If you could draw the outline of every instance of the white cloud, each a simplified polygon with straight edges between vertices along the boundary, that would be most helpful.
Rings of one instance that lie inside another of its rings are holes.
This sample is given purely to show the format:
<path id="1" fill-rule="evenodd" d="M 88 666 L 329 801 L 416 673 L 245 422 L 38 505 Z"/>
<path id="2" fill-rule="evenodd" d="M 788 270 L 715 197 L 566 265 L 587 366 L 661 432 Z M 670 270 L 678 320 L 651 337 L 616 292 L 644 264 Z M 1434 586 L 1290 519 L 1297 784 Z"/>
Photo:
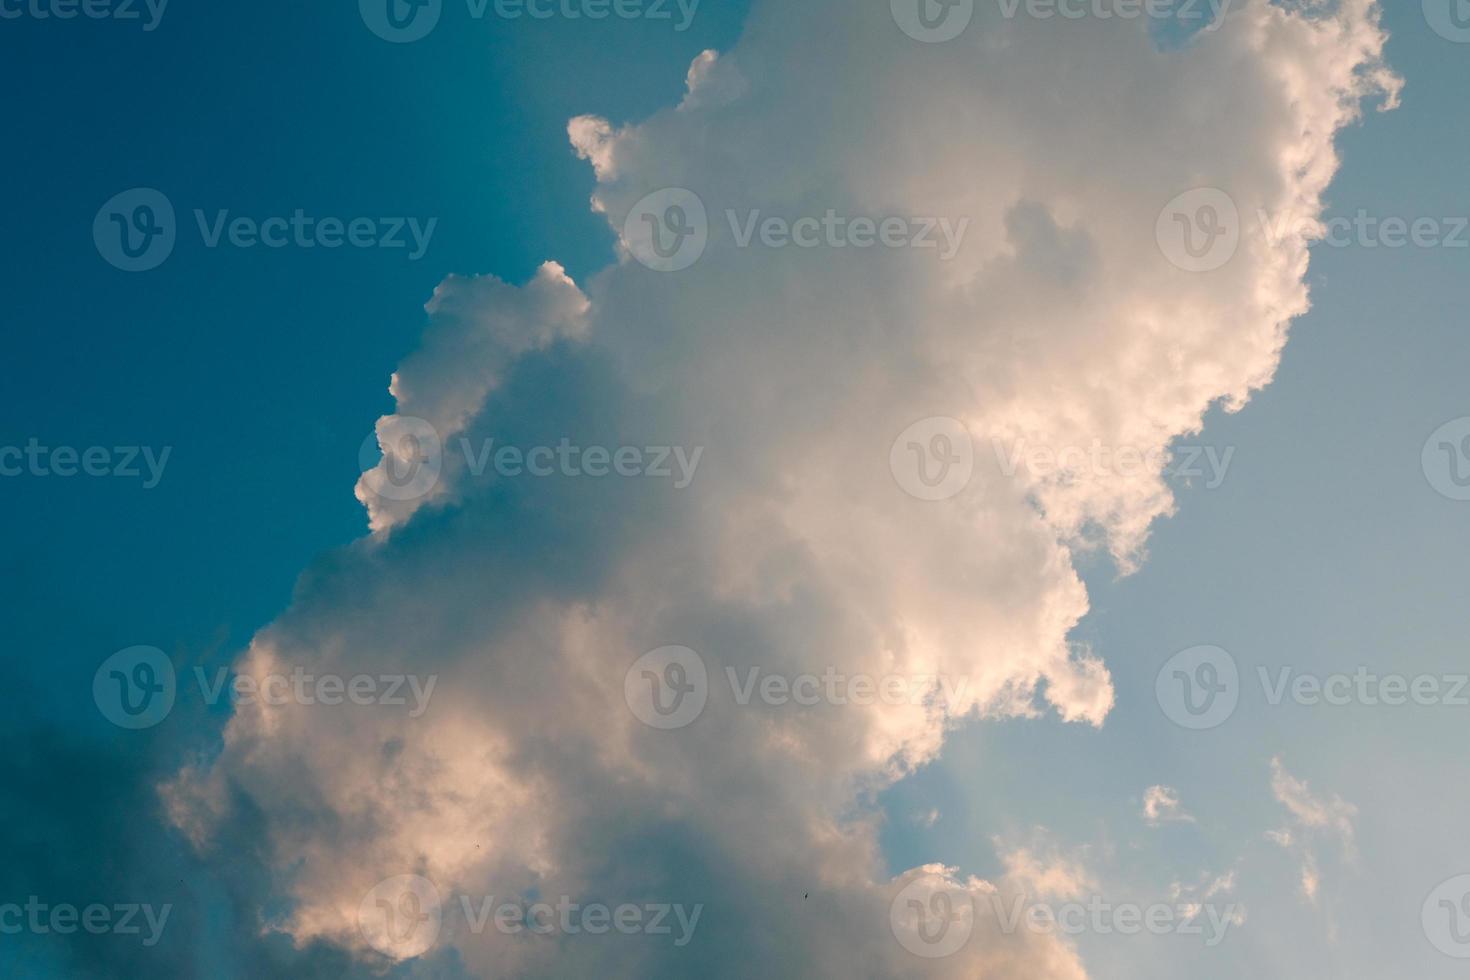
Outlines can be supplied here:
<path id="1" fill-rule="evenodd" d="M 1145 791 L 1143 803 L 1143 815 L 1146 823 L 1153 827 L 1168 822 L 1195 822 L 1195 818 L 1182 809 L 1177 793 L 1174 789 L 1156 784 Z"/>
<path id="2" fill-rule="evenodd" d="M 291 609 L 256 637 L 239 668 L 438 673 L 442 680 L 425 715 L 298 705 L 241 707 L 218 755 L 164 788 L 171 815 L 205 851 L 228 846 L 243 826 L 288 906 L 265 928 L 340 944 L 371 960 L 353 921 L 364 895 L 385 877 L 422 874 L 443 892 L 706 903 L 698 936 L 677 960 L 652 936 L 541 944 L 447 925 L 439 939 L 475 974 L 742 975 L 1084 977 L 1074 951 L 1051 937 L 996 935 L 943 959 L 917 960 L 888 929 L 893 883 L 884 875 L 872 794 L 939 753 L 946 731 L 965 717 L 1031 716 L 1102 725 L 1114 699 L 1101 654 L 1068 641 L 1088 602 L 1072 558 L 1079 549 L 1106 546 L 1125 568 L 1141 560 L 1150 523 L 1173 507 L 1158 471 L 1004 477 L 991 440 L 1050 446 L 1126 445 L 1147 453 L 1197 429 L 1212 403 L 1238 407 L 1273 375 L 1289 319 L 1306 309 L 1304 241 L 1271 248 L 1251 238 L 1220 271 L 1193 275 L 1170 265 L 1154 242 L 1156 215 L 1170 196 L 1199 184 L 1227 188 L 1241 210 L 1315 214 L 1336 164 L 1331 138 L 1383 84 L 1375 6 L 1356 0 L 1310 17 L 1256 0 L 1186 51 L 1156 52 L 1139 22 L 983 21 L 949 45 L 920 45 L 895 28 L 885 4 L 759 2 L 737 48 L 692 66 L 683 104 L 625 128 L 584 116 L 569 131 L 599 179 L 593 205 L 620 231 L 634 202 L 666 186 L 694 190 L 711 215 L 709 248 L 692 268 L 664 275 L 623 259 L 580 287 L 551 262 L 526 286 L 452 276 L 435 292 L 423 345 L 393 376 L 399 413 L 377 427 L 393 454 L 402 417 L 427 419 L 449 447 L 460 437 L 512 445 L 681 445 L 706 449 L 698 480 L 683 492 L 642 479 L 490 479 L 450 451 L 431 495 L 385 502 L 359 483 L 376 534 L 305 577 Z M 829 207 L 850 215 L 970 218 L 970 231 L 952 262 L 924 249 L 735 248 L 723 212 L 821 216 Z M 740 706 L 719 693 L 726 667 L 767 673 L 963 678 L 951 694 L 899 705 Z M 714 681 L 706 709 L 687 729 L 655 731 L 624 704 L 624 671 L 641 653 L 673 643 L 696 649 Z M 937 504 L 909 497 L 888 470 L 895 434 L 931 415 L 961 419 L 976 442 L 974 480 Z M 1010 873 L 1056 891 L 1084 881 L 1017 851 Z M 991 885 L 940 868 L 950 885 L 978 895 Z"/>
<path id="3" fill-rule="evenodd" d="M 1321 884 L 1321 875 L 1315 842 L 1320 839 L 1336 842 L 1345 863 L 1352 864 L 1356 859 L 1355 827 L 1356 807 L 1335 795 L 1328 798 L 1314 795 L 1306 782 L 1298 779 L 1287 772 L 1279 758 L 1272 758 L 1272 789 L 1277 800 L 1287 809 L 1292 826 L 1268 832 L 1268 838 L 1283 848 L 1297 852 L 1302 865 L 1300 877 L 1302 892 L 1310 901 L 1316 902 Z"/>
<path id="4" fill-rule="evenodd" d="M 1228 921 L 1233 925 L 1242 925 L 1246 920 L 1246 909 L 1241 903 L 1230 901 L 1236 890 L 1236 871 L 1232 870 L 1223 874 L 1215 875 L 1205 872 L 1192 884 L 1175 881 L 1169 889 L 1169 897 L 1172 902 L 1181 903 L 1187 910 L 1188 917 L 1193 918 L 1204 909 L 1207 902 L 1218 906 L 1224 901 Z"/>
<path id="5" fill-rule="evenodd" d="M 1083 899 L 1099 890 L 1098 882 L 1085 865 L 1085 848 L 1069 855 L 1054 844 L 1047 843 L 1045 832 L 1038 829 L 1031 844 L 1023 846 L 1008 846 L 999 840 L 995 841 L 997 852 L 1005 872 L 1005 879 L 1034 901 L 1063 901 Z"/>

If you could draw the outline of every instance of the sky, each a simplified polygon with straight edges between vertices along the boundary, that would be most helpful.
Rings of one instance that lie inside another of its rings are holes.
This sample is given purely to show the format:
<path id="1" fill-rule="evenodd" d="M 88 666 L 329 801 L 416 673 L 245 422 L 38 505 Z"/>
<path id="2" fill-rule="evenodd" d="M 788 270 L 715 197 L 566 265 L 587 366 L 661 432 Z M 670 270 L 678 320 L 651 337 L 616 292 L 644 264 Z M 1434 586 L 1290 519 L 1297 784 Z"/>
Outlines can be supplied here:
<path id="1" fill-rule="evenodd" d="M 6 181 L 0 583 L 8 612 L 0 936 L 7 976 L 38 977 L 856 976 L 1135 977 L 1459 976 L 1470 947 L 1470 846 L 1465 843 L 1463 546 L 1470 516 L 1465 163 L 1470 10 L 1448 2 L 1185 6 L 1011 4 L 716 2 L 473 6 L 103 4 L 66 19 L 66 4 L 0 2 Z"/>

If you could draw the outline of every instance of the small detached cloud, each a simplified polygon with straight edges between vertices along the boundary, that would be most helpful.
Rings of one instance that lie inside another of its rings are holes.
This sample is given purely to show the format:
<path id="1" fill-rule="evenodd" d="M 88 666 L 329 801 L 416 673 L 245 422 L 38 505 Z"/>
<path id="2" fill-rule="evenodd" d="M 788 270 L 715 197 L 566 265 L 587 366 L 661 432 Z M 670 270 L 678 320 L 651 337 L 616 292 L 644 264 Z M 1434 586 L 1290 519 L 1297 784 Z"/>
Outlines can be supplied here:
<path id="1" fill-rule="evenodd" d="M 1184 907 L 1188 918 L 1192 919 L 1200 914 L 1207 904 L 1219 904 L 1222 900 L 1228 903 L 1225 910 L 1227 921 L 1236 926 L 1242 925 L 1246 920 L 1246 909 L 1241 903 L 1229 901 L 1236 889 L 1236 873 L 1234 869 L 1219 876 L 1206 871 L 1193 885 L 1175 881 L 1169 889 L 1170 899 Z"/>
<path id="2" fill-rule="evenodd" d="M 1311 902 L 1316 903 L 1321 885 L 1320 861 L 1317 846 L 1318 841 L 1336 842 L 1344 863 L 1354 864 L 1357 857 L 1354 822 L 1357 812 L 1357 807 L 1335 795 L 1328 797 L 1315 795 L 1306 782 L 1291 775 L 1278 757 L 1272 759 L 1272 789 L 1277 800 L 1286 808 L 1289 818 L 1288 826 L 1267 832 L 1266 838 L 1286 850 L 1295 852 L 1301 861 L 1300 884 L 1303 895 Z"/>
<path id="3" fill-rule="evenodd" d="M 1146 823 L 1153 828 L 1165 823 L 1175 822 L 1196 823 L 1195 818 L 1182 808 L 1176 790 L 1162 785 L 1154 785 L 1145 791 L 1143 803 L 1143 816 Z"/>

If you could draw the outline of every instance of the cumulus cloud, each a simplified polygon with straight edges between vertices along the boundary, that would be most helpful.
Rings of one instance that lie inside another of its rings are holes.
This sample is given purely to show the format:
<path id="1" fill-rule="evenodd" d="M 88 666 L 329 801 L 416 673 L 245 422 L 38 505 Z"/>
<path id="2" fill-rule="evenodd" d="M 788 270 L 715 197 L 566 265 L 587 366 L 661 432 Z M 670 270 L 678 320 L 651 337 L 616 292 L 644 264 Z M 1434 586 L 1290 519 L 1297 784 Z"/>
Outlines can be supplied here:
<path id="1" fill-rule="evenodd" d="M 1005 871 L 1005 878 L 1035 900 L 1042 901 L 1081 899 L 1098 890 L 1098 883 L 1085 864 L 1085 852 L 1066 854 L 1056 845 L 1046 843 L 1044 832 L 1038 831 L 1031 845 L 1008 847 L 1000 839 L 995 842 L 1000 859 Z"/>
<path id="2" fill-rule="evenodd" d="M 1250 235 L 1220 270 L 1188 273 L 1159 250 L 1155 221 L 1169 197 L 1203 184 L 1225 189 L 1240 209 L 1315 215 L 1336 165 L 1332 137 L 1374 93 L 1391 92 L 1374 3 L 1246 4 L 1183 50 L 1159 51 L 1139 21 L 1062 22 L 983 15 L 955 41 L 922 45 L 896 28 L 885 4 L 758 2 L 736 48 L 696 59 L 682 103 L 636 124 L 574 119 L 568 135 L 597 176 L 593 205 L 618 233 L 641 227 L 635 205 L 669 187 L 695 194 L 708 215 L 708 243 L 698 261 L 675 273 L 645 268 L 625 239 L 617 263 L 580 285 L 550 262 L 525 286 L 452 276 L 434 292 L 423 342 L 392 377 L 398 411 L 376 425 L 385 458 L 358 483 L 373 534 L 307 573 L 289 610 L 256 637 L 236 668 L 255 677 L 282 670 L 439 676 L 431 707 L 418 718 L 384 705 L 241 704 L 218 751 L 162 788 L 172 819 L 206 855 L 247 834 L 263 865 L 256 928 L 299 944 L 344 948 L 365 969 L 468 975 L 1085 977 L 1074 950 L 1055 937 L 985 931 L 943 958 L 918 954 L 903 943 L 925 913 L 1023 881 L 1057 890 L 1086 880 L 1016 851 L 999 885 L 936 864 L 888 880 L 879 847 L 876 793 L 940 753 L 947 730 L 967 719 L 1016 716 L 1101 726 L 1115 701 L 1103 655 L 1068 639 L 1088 603 L 1073 561 L 1080 550 L 1105 548 L 1125 570 L 1143 559 L 1149 525 L 1174 506 L 1159 467 L 1007 471 L 995 445 L 1130 448 L 1146 458 L 1199 427 L 1212 404 L 1238 408 L 1272 377 L 1290 319 L 1307 309 L 1305 237 L 1270 244 Z M 662 935 L 515 935 L 472 926 L 460 898 L 703 905 L 693 940 L 678 948 Z M 970 221 L 949 261 L 934 249 L 741 246 L 726 216 L 821 216 Z M 689 488 L 645 477 L 510 474 L 472 464 L 490 440 L 494 447 L 702 447 L 704 461 Z M 662 731 L 629 709 L 628 669 L 646 651 L 687 647 L 707 678 L 704 708 L 687 726 Z M 928 418 L 952 419 L 969 438 L 974 472 L 944 500 L 921 500 L 892 460 L 896 437 Z M 443 902 L 434 944 L 379 949 L 359 918 L 382 880 L 417 875 Z M 842 698 L 739 700 L 732 676 L 844 677 Z M 425 453 L 424 424 L 444 450 L 431 486 L 419 495 L 384 492 Z M 912 697 L 856 703 L 853 678 L 898 678 Z"/>
<path id="3" fill-rule="evenodd" d="M 1167 822 L 1195 822 L 1195 818 L 1186 812 L 1181 806 L 1176 789 L 1156 784 L 1145 791 L 1143 803 L 1143 814 L 1146 824 L 1155 827 Z"/>

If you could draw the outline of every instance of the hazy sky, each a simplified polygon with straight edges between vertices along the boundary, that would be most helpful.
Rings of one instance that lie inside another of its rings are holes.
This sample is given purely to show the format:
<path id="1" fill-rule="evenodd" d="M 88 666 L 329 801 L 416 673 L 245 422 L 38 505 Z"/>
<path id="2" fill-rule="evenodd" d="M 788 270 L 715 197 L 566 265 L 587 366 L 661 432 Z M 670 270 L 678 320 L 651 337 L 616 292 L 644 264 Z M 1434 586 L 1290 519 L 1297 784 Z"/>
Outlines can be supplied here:
<path id="1" fill-rule="evenodd" d="M 538 2 L 149 7 L 0 1 L 6 204 L 0 568 L 9 629 L 0 955 L 14 976 L 530 976 L 1455 977 L 1470 948 L 1470 863 L 1460 734 L 1470 713 L 1462 555 L 1470 522 L 1467 296 L 1470 4 L 1287 3 L 1163 4 L 1026 2 Z"/>

